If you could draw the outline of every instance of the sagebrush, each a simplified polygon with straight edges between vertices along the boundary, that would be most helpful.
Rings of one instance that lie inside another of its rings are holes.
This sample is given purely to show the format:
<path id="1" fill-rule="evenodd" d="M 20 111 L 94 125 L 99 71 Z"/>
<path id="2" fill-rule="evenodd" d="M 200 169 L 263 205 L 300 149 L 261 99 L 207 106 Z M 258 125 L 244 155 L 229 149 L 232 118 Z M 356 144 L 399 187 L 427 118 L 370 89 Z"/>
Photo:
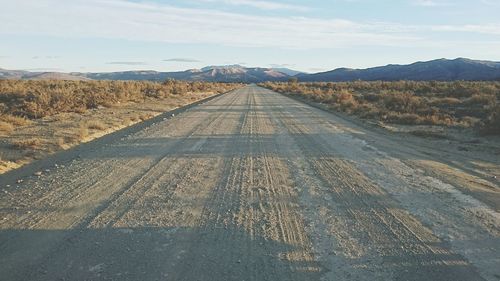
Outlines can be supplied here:
<path id="1" fill-rule="evenodd" d="M 143 81 L 68 81 L 52 80 L 46 81 L 24 80 L 0 80 L 0 114 L 32 119 L 51 115 L 62 112 L 82 112 L 100 106 L 110 106 L 122 102 L 140 102 L 147 98 L 162 98 L 194 92 L 224 92 L 236 88 L 240 84 L 197 82 L 167 81 L 163 83 Z"/>
<path id="2" fill-rule="evenodd" d="M 362 81 L 335 83 L 298 83 L 294 81 L 287 82 L 268 82 L 260 85 L 272 90 L 293 95 L 297 95 L 313 101 L 327 104 L 335 109 L 364 118 L 374 119 L 398 124 L 419 125 L 433 125 L 467 127 L 474 127 L 487 134 L 500 134 L 500 82 L 467 82 L 463 81 L 449 82 L 422 82 L 408 81 L 386 82 L 382 81 L 368 82 Z"/>
<path id="3" fill-rule="evenodd" d="M 9 133 L 17 126 L 28 124 L 30 119 L 35 119 L 53 115 L 64 112 L 73 112 L 82 113 L 87 110 L 100 107 L 109 107 L 120 103 L 131 102 L 141 102 L 148 98 L 159 99 L 178 96 L 189 93 L 208 92 L 219 93 L 228 91 L 241 86 L 241 84 L 231 83 L 189 82 L 169 80 L 162 83 L 143 81 L 76 81 L 44 80 L 40 81 L 32 80 L 0 80 L 0 132 Z"/>

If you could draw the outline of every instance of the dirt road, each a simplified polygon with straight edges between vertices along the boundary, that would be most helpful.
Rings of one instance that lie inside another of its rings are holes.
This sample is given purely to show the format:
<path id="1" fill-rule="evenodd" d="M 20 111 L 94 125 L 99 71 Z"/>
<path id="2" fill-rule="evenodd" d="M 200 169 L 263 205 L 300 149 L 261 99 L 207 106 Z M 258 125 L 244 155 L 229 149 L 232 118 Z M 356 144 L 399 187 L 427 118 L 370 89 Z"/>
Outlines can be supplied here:
<path id="1" fill-rule="evenodd" d="M 217 98 L 106 144 L 96 143 L 60 162 L 55 158 L 41 163 L 42 176 L 34 176 L 30 168 L 0 176 L 0 280 L 468 280 L 500 280 L 500 217 L 497 209 L 417 165 L 417 160 L 439 159 L 440 155 L 416 150 L 411 145 L 370 130 L 334 115 L 256 86 L 249 86 Z M 498 191 L 498 181 L 481 179 Z"/>

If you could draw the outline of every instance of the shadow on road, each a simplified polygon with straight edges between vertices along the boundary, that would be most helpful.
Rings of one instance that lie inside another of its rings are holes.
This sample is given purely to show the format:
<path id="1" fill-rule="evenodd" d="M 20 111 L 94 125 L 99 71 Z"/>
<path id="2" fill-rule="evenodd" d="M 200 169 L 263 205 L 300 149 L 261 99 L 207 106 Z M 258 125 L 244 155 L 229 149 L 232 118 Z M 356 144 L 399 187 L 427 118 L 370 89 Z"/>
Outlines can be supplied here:
<path id="1" fill-rule="evenodd" d="M 0 245 L 2 252 L 0 270 L 3 280 L 316 280 L 321 270 L 316 263 L 297 260 L 292 262 L 282 258 L 285 254 L 294 251 L 294 247 L 289 245 L 256 237 L 251 237 L 243 231 L 232 229 L 218 229 L 206 230 L 184 227 L 141 227 L 133 228 L 84 229 L 67 231 L 59 230 L 0 230 Z M 62 241 L 53 247 L 49 244 L 45 245 L 45 253 L 39 253 L 40 248 L 44 248 L 43 241 L 51 241 L 55 238 Z M 15 264 L 19 270 L 13 271 L 8 268 Z M 16 238 L 17 243 L 10 244 L 11 238 Z M 24 241 L 23 245 L 18 245 L 19 241 Z"/>

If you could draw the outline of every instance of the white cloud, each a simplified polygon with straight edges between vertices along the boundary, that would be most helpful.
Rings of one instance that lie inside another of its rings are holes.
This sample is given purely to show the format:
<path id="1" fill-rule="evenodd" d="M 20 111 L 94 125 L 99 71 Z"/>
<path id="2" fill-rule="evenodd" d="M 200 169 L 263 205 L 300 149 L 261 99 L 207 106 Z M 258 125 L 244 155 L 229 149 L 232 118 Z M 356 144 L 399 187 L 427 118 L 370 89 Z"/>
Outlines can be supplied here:
<path id="1" fill-rule="evenodd" d="M 431 0 L 414 0 L 413 4 L 419 6 L 431 7 L 444 6 L 448 6 L 452 4 L 447 1 Z"/>
<path id="2" fill-rule="evenodd" d="M 497 0 L 481 0 L 480 2 L 486 5 L 495 6 L 500 6 L 500 2 Z"/>
<path id="3" fill-rule="evenodd" d="M 446 25 L 432 26 L 431 29 L 435 31 L 450 32 L 465 32 L 483 34 L 496 35 L 500 35 L 500 24 L 487 24 L 485 25 L 459 25 L 461 26 Z"/>
<path id="4" fill-rule="evenodd" d="M 147 63 L 146 62 L 136 61 L 111 61 L 113 62 L 108 62 L 105 64 L 120 65 L 129 65 L 133 66 L 138 65 L 147 65 Z"/>
<path id="5" fill-rule="evenodd" d="M 164 59 L 163 61 L 168 62 L 200 62 L 200 61 L 196 59 L 186 58 L 172 58 L 168 59 Z"/>
<path id="6" fill-rule="evenodd" d="M 298 5 L 288 4 L 272 1 L 267 1 L 245 0 L 199 0 L 205 2 L 213 2 L 224 3 L 232 5 L 243 6 L 247 6 L 264 10 L 283 10 L 302 11 L 306 11 L 311 9 L 309 7 L 303 6 Z"/>
<path id="7" fill-rule="evenodd" d="M 179 8 L 175 6 L 142 2 L 131 2 L 123 0 L 39 0 L 5 1 L 0 0 L 1 5 L 0 16 L 2 23 L 0 33 L 9 34 L 49 35 L 63 37 L 122 39 L 141 41 L 151 41 L 175 43 L 191 43 L 255 47 L 275 47 L 295 49 L 339 48 L 357 46 L 435 46 L 436 42 L 429 42 L 422 33 L 443 32 L 458 31 L 491 34 L 497 34 L 498 26 L 412 26 L 380 22 L 356 22 L 338 19 L 320 19 L 300 17 L 283 17 L 255 16 L 204 9 Z"/>

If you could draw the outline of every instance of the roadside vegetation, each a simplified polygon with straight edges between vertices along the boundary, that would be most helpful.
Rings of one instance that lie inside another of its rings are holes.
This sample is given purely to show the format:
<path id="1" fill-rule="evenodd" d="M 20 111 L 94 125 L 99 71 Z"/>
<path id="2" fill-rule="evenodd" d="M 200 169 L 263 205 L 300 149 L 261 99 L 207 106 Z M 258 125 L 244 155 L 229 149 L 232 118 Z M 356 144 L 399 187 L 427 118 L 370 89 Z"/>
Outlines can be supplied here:
<path id="1" fill-rule="evenodd" d="M 50 81 L 8 80 L 0 80 L 0 174 L 4 172 L 59 150 L 68 148 L 138 122 L 146 120 L 171 109 L 191 103 L 218 93 L 225 92 L 242 86 L 242 84 L 198 82 L 167 81 L 163 83 L 142 81 L 68 81 L 54 80 Z"/>
<path id="2" fill-rule="evenodd" d="M 261 86 L 279 92 L 301 97 L 316 102 L 326 104 L 334 109 L 366 119 L 373 119 L 389 123 L 408 125 L 435 125 L 452 127 L 473 128 L 477 129 L 484 134 L 500 134 L 500 82 L 466 82 L 462 81 L 452 82 L 419 82 L 409 81 L 387 82 L 368 82 L 362 81 L 335 83 L 298 83 L 295 79 L 287 82 L 272 82 L 262 83 Z"/>
<path id="3" fill-rule="evenodd" d="M 14 126 L 26 121 L 20 119 L 34 119 L 52 115 L 63 112 L 75 112 L 82 113 L 89 109 L 112 106 L 124 102 L 141 102 L 148 98 L 154 98 L 158 99 L 198 92 L 224 92 L 236 88 L 239 84 L 199 82 L 187 82 L 170 80 L 163 83 L 139 81 L 51 81 L 0 80 L 0 120 Z"/>

